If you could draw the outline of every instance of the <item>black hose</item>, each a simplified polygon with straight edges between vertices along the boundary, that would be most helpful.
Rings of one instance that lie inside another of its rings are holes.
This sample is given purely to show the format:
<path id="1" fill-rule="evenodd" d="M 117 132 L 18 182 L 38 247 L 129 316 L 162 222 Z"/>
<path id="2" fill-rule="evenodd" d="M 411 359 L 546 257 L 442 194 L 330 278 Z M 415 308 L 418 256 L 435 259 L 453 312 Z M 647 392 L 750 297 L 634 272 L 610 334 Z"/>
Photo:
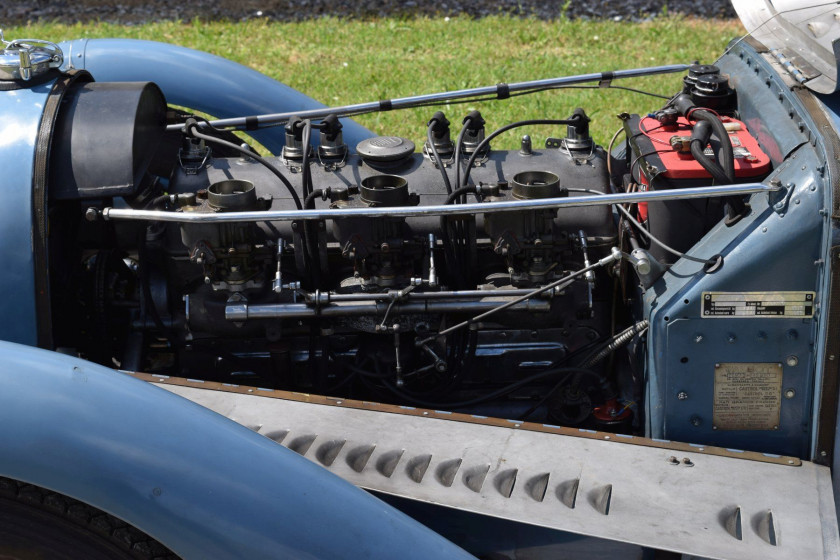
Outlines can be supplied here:
<path id="1" fill-rule="evenodd" d="M 462 127 L 457 138 L 455 146 L 455 162 L 456 184 L 456 188 L 461 187 L 460 174 L 460 158 L 462 150 L 463 138 L 467 130 L 474 125 L 474 121 L 478 123 L 480 126 L 484 126 L 485 122 L 478 111 L 474 110 L 469 113 L 462 121 L 463 126 Z"/>
<path id="2" fill-rule="evenodd" d="M 605 378 L 593 371 L 582 369 L 583 370 L 570 372 L 559 381 L 536 403 L 532 406 L 519 417 L 520 420 L 525 421 L 532 414 L 547 402 L 569 379 L 571 377 L 576 374 L 586 374 L 597 377 L 599 383 L 603 384 Z"/>
<path id="3" fill-rule="evenodd" d="M 427 138 L 430 150 L 439 167 L 447 193 L 452 193 L 452 189 L 449 177 L 435 145 L 433 136 L 433 132 L 438 125 L 438 121 L 436 119 L 432 119 L 429 123 L 427 130 Z"/>
<path id="4" fill-rule="evenodd" d="M 474 185 L 469 185 L 467 186 L 463 186 L 450 193 L 446 200 L 445 204 L 451 204 L 463 195 L 473 193 L 477 193 L 477 187 Z"/>
<path id="5" fill-rule="evenodd" d="M 519 121 L 504 126 L 491 133 L 478 145 L 468 161 L 465 169 L 463 178 L 458 186 L 463 186 L 468 183 L 470 172 L 475 160 L 482 151 L 489 143 L 493 139 L 503 133 L 515 128 L 531 125 L 576 125 L 580 123 L 581 118 L 572 118 L 570 119 L 538 119 Z"/>
<path id="6" fill-rule="evenodd" d="M 719 145 L 717 152 L 718 161 L 730 183 L 735 183 L 734 154 L 732 144 L 728 133 L 723 123 L 718 116 L 710 111 L 703 109 L 697 109 L 691 112 L 691 117 L 700 122 L 707 122 L 711 127 L 713 135 L 717 137 Z"/>
<path id="7" fill-rule="evenodd" d="M 318 198 L 323 197 L 323 189 L 315 189 L 307 195 L 305 199 L 303 204 L 305 209 L 310 209 L 314 208 L 313 202 Z"/>
<path id="8" fill-rule="evenodd" d="M 304 120 L 303 125 L 302 143 L 303 147 L 303 151 L 301 165 L 301 171 L 304 197 L 312 192 L 313 188 L 311 175 L 311 171 L 309 168 L 309 158 L 312 122 L 308 120 Z"/>
<path id="9" fill-rule="evenodd" d="M 187 132 L 190 136 L 221 145 L 237 151 L 263 165 L 281 181 L 288 191 L 298 210 L 303 209 L 300 198 L 292 185 L 284 175 L 273 165 L 265 159 L 251 151 L 247 149 L 230 142 L 199 132 L 197 124 L 195 122 L 186 124 Z"/>
<path id="10" fill-rule="evenodd" d="M 731 182 L 727 174 L 721 165 L 714 161 L 705 154 L 705 148 L 711 138 L 712 130 L 712 126 L 707 120 L 702 120 L 697 122 L 692 132 L 690 143 L 690 151 L 695 160 L 709 173 L 718 184 L 727 184 Z"/>
<path id="11" fill-rule="evenodd" d="M 401 390 L 386 380 L 382 381 L 390 391 L 406 401 L 419 406 L 436 409 L 443 408 L 461 408 L 489 401 L 505 395 L 519 388 L 531 383 L 560 374 L 569 374 L 580 373 L 586 375 L 594 375 L 600 380 L 602 376 L 590 370 L 574 367 L 566 367 L 562 368 L 554 368 L 535 374 L 480 397 L 464 401 L 459 401 L 446 403 L 438 402 L 430 402 L 415 398 Z"/>

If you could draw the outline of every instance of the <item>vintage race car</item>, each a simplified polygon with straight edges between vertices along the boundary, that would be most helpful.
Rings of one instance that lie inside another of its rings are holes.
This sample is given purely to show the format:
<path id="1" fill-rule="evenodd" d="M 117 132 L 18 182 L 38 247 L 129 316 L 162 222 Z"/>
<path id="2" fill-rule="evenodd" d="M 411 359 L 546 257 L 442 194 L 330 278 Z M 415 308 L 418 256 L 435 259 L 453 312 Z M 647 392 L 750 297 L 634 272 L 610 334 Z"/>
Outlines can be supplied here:
<path id="1" fill-rule="evenodd" d="M 840 559 L 836 501 L 838 374 L 840 358 L 840 94 L 836 94 L 840 5 L 766 0 L 734 2 L 751 35 L 733 42 L 714 64 L 683 64 L 611 71 L 328 107 L 238 64 L 182 47 L 132 40 L 4 40 L 0 56 L 0 219 L 3 293 L 0 337 L 0 556 L 30 558 L 589 558 Z M 673 93 L 656 113 L 638 114 L 626 106 L 608 147 L 592 140 L 586 108 L 492 128 L 476 110 L 452 122 L 437 108 L 450 101 L 509 97 L 585 83 L 610 87 L 624 78 L 674 74 Z M 412 107 L 430 107 L 425 139 L 373 135 L 350 117 Z M 516 151 L 492 147 L 503 132 L 522 136 Z M 553 125 L 558 137 L 538 140 L 528 134 L 535 125 Z M 232 131 L 246 131 L 272 154 L 261 154 Z"/>

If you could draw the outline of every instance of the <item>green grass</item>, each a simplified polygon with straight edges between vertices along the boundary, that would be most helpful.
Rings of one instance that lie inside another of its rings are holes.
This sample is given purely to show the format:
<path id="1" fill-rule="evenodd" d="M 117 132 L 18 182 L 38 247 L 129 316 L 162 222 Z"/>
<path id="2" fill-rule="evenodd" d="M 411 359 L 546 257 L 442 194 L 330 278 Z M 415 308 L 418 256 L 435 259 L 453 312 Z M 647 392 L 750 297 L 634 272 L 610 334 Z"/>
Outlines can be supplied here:
<path id="1" fill-rule="evenodd" d="M 698 61 L 711 63 L 743 29 L 738 21 L 700 20 L 669 16 L 638 24 L 607 21 L 541 21 L 503 17 L 442 19 L 438 18 L 355 20 L 320 19 L 296 23 L 279 23 L 257 20 L 239 23 L 223 22 L 163 22 L 139 26 L 42 24 L 6 29 L 6 37 L 35 37 L 56 41 L 77 38 L 123 37 L 163 41 L 207 51 L 247 65 L 332 106 L 439 91 L 619 69 Z M 473 108 L 481 109 L 490 130 L 516 120 L 538 118 L 566 118 L 576 106 L 584 107 L 592 119 L 592 134 L 603 144 L 620 125 L 615 115 L 622 112 L 646 112 L 662 106 L 659 99 L 617 90 L 596 89 L 553 91 L 499 101 L 443 107 L 456 132 L 464 115 Z M 425 124 L 435 109 L 428 108 L 366 115 L 357 120 L 378 133 L 406 136 L 419 144 L 425 137 Z M 614 82 L 663 94 L 672 94 L 680 86 L 680 74 Z M 537 146 L 548 136 L 562 135 L 562 131 L 545 126 L 528 130 Z M 493 144 L 500 148 L 517 146 L 518 133 L 512 132 Z"/>

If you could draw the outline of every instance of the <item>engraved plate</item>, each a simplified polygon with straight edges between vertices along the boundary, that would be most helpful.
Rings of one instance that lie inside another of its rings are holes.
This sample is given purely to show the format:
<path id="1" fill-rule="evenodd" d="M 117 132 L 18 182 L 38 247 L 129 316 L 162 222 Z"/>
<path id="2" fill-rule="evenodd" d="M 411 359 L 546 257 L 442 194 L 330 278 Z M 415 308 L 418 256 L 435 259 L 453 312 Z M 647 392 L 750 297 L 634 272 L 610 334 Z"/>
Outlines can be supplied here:
<path id="1" fill-rule="evenodd" d="M 808 318 L 813 317 L 815 292 L 804 292 L 782 291 L 780 292 L 703 292 L 701 316 L 705 318 L 753 318 L 757 317 L 766 318 Z"/>
<path id="2" fill-rule="evenodd" d="M 715 366 L 713 425 L 717 430 L 771 430 L 778 429 L 780 416 L 783 368 L 781 363 L 720 363 Z"/>

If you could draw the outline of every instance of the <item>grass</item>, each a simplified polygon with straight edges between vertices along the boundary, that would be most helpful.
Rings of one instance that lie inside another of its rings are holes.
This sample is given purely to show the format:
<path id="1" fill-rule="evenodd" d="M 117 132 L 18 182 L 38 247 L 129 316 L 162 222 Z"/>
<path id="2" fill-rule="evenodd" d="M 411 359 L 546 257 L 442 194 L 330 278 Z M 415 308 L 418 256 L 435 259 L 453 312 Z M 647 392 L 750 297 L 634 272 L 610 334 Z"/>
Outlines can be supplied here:
<path id="1" fill-rule="evenodd" d="M 260 20 L 241 22 L 165 22 L 134 26 L 103 24 L 40 24 L 6 29 L 6 37 L 36 37 L 56 41 L 77 38 L 125 37 L 168 42 L 203 50 L 246 64 L 331 106 L 448 90 L 619 69 L 698 61 L 713 62 L 730 40 L 744 32 L 738 21 L 704 20 L 668 16 L 642 23 L 556 20 L 552 22 L 504 17 L 351 20 L 319 19 L 296 23 L 279 23 Z M 615 115 L 622 112 L 643 113 L 661 107 L 662 100 L 619 90 L 578 89 L 540 93 L 508 100 L 442 107 L 457 133 L 462 117 L 474 107 L 481 110 L 490 130 L 516 120 L 538 118 L 565 118 L 578 106 L 584 107 L 592 119 L 592 133 L 602 145 L 620 125 Z M 361 116 L 357 120 L 378 133 L 405 136 L 420 144 L 425 137 L 425 124 L 435 109 L 426 108 Z M 680 87 L 680 74 L 613 82 L 663 94 L 671 94 Z M 558 136 L 563 132 L 543 126 L 528 130 L 537 146 L 549 135 Z M 500 148 L 517 146 L 518 132 L 506 135 L 493 144 Z"/>

